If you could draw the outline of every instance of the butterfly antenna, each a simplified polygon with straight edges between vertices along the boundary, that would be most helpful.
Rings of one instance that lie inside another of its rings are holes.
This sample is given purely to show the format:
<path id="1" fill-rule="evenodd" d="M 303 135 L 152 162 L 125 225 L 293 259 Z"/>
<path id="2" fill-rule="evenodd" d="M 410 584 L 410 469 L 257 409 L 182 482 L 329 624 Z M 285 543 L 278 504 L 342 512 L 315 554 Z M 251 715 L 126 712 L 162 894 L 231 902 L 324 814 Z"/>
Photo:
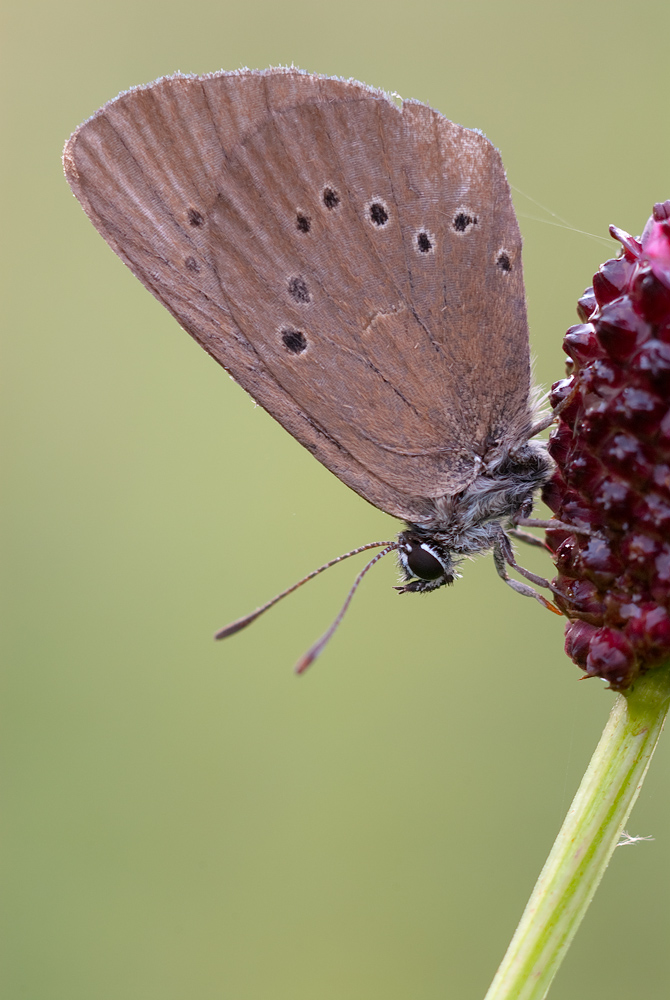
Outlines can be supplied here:
<path id="1" fill-rule="evenodd" d="M 386 547 L 386 551 L 390 551 L 398 543 L 386 541 L 380 541 L 366 544 L 337 557 L 311 572 L 306 576 L 249 614 L 234 621 L 215 633 L 214 639 L 218 640 L 225 638 L 241 630 L 253 622 L 263 613 L 304 584 L 329 568 L 346 559 L 367 550 L 374 548 Z M 363 572 L 367 572 L 368 566 Z M 374 559 L 370 565 L 374 564 Z"/>
<path id="2" fill-rule="evenodd" d="M 302 674 L 314 661 L 319 655 L 332 636 L 342 620 L 357 589 L 367 572 L 381 559 L 392 551 L 398 548 L 398 542 L 388 542 L 383 550 L 375 555 L 371 561 L 362 569 L 356 578 L 340 611 L 329 628 L 315 644 L 303 655 L 294 668 L 296 674 Z"/>

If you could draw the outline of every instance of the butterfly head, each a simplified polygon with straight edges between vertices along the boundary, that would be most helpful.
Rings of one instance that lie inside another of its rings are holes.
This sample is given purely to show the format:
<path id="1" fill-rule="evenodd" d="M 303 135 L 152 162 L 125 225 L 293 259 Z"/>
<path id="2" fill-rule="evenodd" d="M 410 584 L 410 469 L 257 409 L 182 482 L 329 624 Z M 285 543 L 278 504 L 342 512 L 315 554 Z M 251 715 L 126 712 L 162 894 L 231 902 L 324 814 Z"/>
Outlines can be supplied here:
<path id="1" fill-rule="evenodd" d="M 425 593 L 446 585 L 452 584 L 457 577 L 456 566 L 451 553 L 433 537 L 426 536 L 414 530 L 409 530 L 401 533 L 398 539 L 398 562 L 407 582 L 403 586 L 395 588 L 402 593 Z"/>

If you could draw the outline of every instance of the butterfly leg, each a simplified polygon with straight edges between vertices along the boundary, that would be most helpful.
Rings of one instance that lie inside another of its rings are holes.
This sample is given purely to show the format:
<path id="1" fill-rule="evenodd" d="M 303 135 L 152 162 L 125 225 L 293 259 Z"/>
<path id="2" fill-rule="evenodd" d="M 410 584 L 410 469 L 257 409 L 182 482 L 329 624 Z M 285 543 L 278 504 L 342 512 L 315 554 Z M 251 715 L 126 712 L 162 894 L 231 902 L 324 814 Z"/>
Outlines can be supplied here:
<path id="1" fill-rule="evenodd" d="M 576 534 L 591 536 L 598 536 L 598 533 L 588 528 L 577 526 L 555 519 L 539 519 L 528 517 L 514 517 L 514 524 L 529 527 L 533 527 L 546 529 L 563 530 Z"/>
<path id="2" fill-rule="evenodd" d="M 552 408 L 552 412 L 541 417 L 539 421 L 530 428 L 528 435 L 529 439 L 545 430 L 555 423 L 559 415 L 568 405 L 574 397 L 578 387 L 575 382 L 571 392 Z"/>
<path id="3" fill-rule="evenodd" d="M 497 534 L 495 546 L 499 548 L 505 564 L 513 568 L 531 582 L 548 589 L 552 589 L 552 586 L 548 580 L 530 571 L 519 565 L 516 561 L 511 544 L 507 535 L 502 529 Z"/>
<path id="4" fill-rule="evenodd" d="M 554 587 L 549 581 L 520 566 L 515 560 L 511 544 L 505 532 L 501 528 L 496 534 L 493 549 L 494 564 L 498 574 L 505 583 L 518 593 L 535 599 L 545 607 L 557 614 L 561 614 L 553 604 L 533 588 L 521 582 L 510 578 L 507 571 L 508 564 L 527 579 L 539 586 L 545 587 L 553 591 Z"/>
<path id="5" fill-rule="evenodd" d="M 539 547 L 551 553 L 550 547 L 540 538 L 528 532 L 516 528 L 508 529 L 507 534 L 510 535 L 517 540 L 533 546 Z"/>
<path id="6" fill-rule="evenodd" d="M 541 418 L 537 423 L 532 426 L 528 432 L 528 437 L 529 439 L 535 436 L 550 427 L 556 422 L 557 416 L 556 412 L 553 412 Z"/>

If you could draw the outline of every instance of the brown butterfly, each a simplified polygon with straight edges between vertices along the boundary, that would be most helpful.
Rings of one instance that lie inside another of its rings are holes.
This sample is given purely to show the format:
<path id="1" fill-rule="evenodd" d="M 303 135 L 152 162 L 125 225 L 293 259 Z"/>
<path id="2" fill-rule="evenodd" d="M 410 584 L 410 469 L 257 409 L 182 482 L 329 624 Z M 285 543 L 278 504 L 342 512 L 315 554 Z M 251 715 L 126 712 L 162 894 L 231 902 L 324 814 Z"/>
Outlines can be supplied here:
<path id="1" fill-rule="evenodd" d="M 482 133 L 457 126 L 420 102 L 401 102 L 357 82 L 316 76 L 291 68 L 166 78 L 119 95 L 83 124 L 65 145 L 64 164 L 68 183 L 96 228 L 140 280 L 243 388 L 336 476 L 372 504 L 408 523 L 396 540 L 361 547 L 383 547 L 359 578 L 383 555 L 395 548 L 407 581 L 401 592 L 425 592 L 453 582 L 460 558 L 492 548 L 498 573 L 517 591 L 554 607 L 527 585 L 508 578 L 508 564 L 540 586 L 548 582 L 517 566 L 505 527 L 528 524 L 534 493 L 552 474 L 544 445 L 530 439 L 551 421 L 535 419 L 531 399 L 530 364 L 519 231 L 500 155 Z M 280 598 L 217 633 L 231 635 Z M 320 650 L 342 615 L 299 664 L 302 670 Z"/>

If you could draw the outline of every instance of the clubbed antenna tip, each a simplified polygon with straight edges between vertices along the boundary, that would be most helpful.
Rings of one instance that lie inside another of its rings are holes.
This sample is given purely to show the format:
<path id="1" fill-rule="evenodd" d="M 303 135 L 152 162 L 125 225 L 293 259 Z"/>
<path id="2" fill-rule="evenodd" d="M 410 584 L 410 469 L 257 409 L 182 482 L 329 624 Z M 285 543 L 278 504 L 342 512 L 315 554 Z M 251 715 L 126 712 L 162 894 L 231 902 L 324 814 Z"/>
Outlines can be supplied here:
<path id="1" fill-rule="evenodd" d="M 301 674 L 316 658 L 327 643 L 341 621 L 360 582 L 371 567 L 384 556 L 398 547 L 398 543 L 394 541 L 379 541 L 361 546 L 337 557 L 318 568 L 247 615 L 235 620 L 215 633 L 215 640 L 224 639 L 242 630 L 258 618 L 263 613 L 304 584 L 329 568 L 350 557 L 373 548 L 384 548 L 363 569 L 357 577 L 342 608 L 331 626 L 321 638 L 301 659 L 296 666 L 295 672 Z"/>

